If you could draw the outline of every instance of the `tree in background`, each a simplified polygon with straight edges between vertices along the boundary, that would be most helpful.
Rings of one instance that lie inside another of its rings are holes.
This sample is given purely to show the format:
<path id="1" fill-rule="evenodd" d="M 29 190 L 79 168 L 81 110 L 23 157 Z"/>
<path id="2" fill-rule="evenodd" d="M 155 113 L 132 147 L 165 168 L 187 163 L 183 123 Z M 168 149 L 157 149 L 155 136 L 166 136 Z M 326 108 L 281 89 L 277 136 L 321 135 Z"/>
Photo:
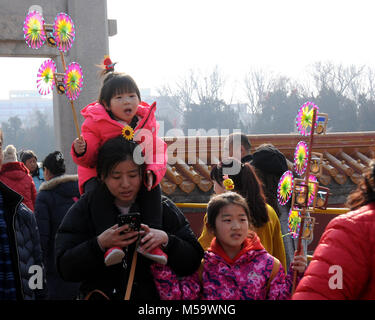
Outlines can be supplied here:
<path id="1" fill-rule="evenodd" d="M 358 118 L 359 128 L 357 128 L 361 131 L 371 131 L 375 130 L 375 100 L 371 98 L 367 99 L 364 94 L 359 97 L 359 107 Z"/>
<path id="2" fill-rule="evenodd" d="M 187 76 L 175 84 L 174 89 L 167 85 L 159 89 L 160 99 L 165 101 L 165 94 L 169 95 L 175 104 L 176 110 L 179 110 L 183 120 L 182 128 L 187 135 L 189 129 L 203 129 L 207 131 L 211 129 L 227 129 L 231 130 L 240 128 L 238 109 L 225 102 L 223 98 L 223 94 L 225 82 L 217 67 L 208 75 L 200 75 L 191 70 Z"/>
<path id="3" fill-rule="evenodd" d="M 329 128 L 329 131 L 336 132 L 343 132 L 358 131 L 357 110 L 356 105 L 354 101 L 344 96 L 339 92 L 332 89 L 323 88 L 319 94 L 315 99 L 315 102 L 319 107 L 320 112 L 328 113 L 330 119 L 328 124 Z"/>
<path id="4" fill-rule="evenodd" d="M 18 152 L 28 149 L 33 150 L 36 154 L 40 162 L 43 158 L 56 149 L 55 142 L 55 136 L 53 127 L 47 124 L 46 115 L 38 110 L 33 115 L 31 119 L 32 125 L 25 128 L 23 127 L 22 122 L 18 116 L 9 118 L 7 122 L 2 122 L 1 125 L 4 136 L 4 146 L 11 144 L 15 145 Z"/>
<path id="5" fill-rule="evenodd" d="M 225 100 L 223 94 L 225 82 L 217 67 L 208 75 L 200 75 L 191 70 L 189 74 L 173 86 L 167 85 L 160 92 L 160 98 L 169 98 L 171 104 L 179 113 L 179 117 L 184 120 L 181 126 L 187 134 L 187 129 L 197 129 L 201 128 L 207 130 L 214 128 L 239 129 L 246 133 L 288 133 L 295 132 L 295 124 L 294 120 L 299 107 L 306 101 L 311 101 L 318 105 L 320 112 L 329 114 L 330 119 L 328 131 L 335 132 L 343 132 L 363 130 L 374 130 L 372 116 L 375 112 L 375 71 L 364 66 L 346 66 L 329 62 L 318 62 L 312 65 L 312 69 L 304 83 L 294 81 L 287 77 L 265 72 L 261 70 L 253 70 L 247 73 L 243 83 L 245 98 L 237 98 L 234 102 Z"/>

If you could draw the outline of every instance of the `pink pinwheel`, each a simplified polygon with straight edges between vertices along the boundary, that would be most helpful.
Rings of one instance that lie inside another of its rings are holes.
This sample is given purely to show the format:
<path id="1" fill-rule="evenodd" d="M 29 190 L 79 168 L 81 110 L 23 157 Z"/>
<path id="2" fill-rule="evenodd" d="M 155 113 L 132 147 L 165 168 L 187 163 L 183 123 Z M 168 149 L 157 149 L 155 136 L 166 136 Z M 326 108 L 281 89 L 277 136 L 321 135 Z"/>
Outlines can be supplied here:
<path id="1" fill-rule="evenodd" d="M 53 35 L 55 39 L 58 50 L 65 52 L 69 51 L 75 39 L 75 27 L 73 21 L 70 16 L 65 13 L 60 13 L 55 17 L 54 30 Z"/>
<path id="2" fill-rule="evenodd" d="M 33 49 L 38 49 L 45 43 L 46 39 L 46 34 L 44 28 L 43 29 L 44 24 L 44 20 L 41 14 L 37 11 L 32 11 L 25 17 L 23 28 L 25 41 L 28 46 Z"/>
<path id="3" fill-rule="evenodd" d="M 301 177 L 304 173 L 306 169 L 308 161 L 308 153 L 309 153 L 307 144 L 303 141 L 300 141 L 297 145 L 295 150 L 294 157 L 294 169 L 296 173 Z"/>
<path id="4" fill-rule="evenodd" d="M 313 118 L 313 110 L 316 109 L 316 113 L 318 113 L 319 109 L 314 103 L 310 102 L 305 102 L 307 103 L 303 104 L 299 110 L 298 114 L 296 118 L 296 122 L 297 128 L 300 134 L 304 136 L 308 136 L 311 134 L 311 130 Z M 316 127 L 316 122 L 315 125 Z"/>
<path id="5" fill-rule="evenodd" d="M 65 73 L 64 82 L 66 90 L 66 94 L 69 100 L 76 100 L 78 97 L 80 93 L 81 89 L 83 85 L 83 74 L 81 66 L 76 62 L 71 62 L 68 66 Z"/>
<path id="6" fill-rule="evenodd" d="M 278 201 L 281 205 L 285 205 L 289 200 L 292 195 L 293 185 L 294 181 L 292 172 L 288 169 L 282 176 L 279 181 L 278 187 L 278 191 L 277 198 L 278 196 Z"/>
<path id="7" fill-rule="evenodd" d="M 54 74 L 56 71 L 56 66 L 55 62 L 51 59 L 48 59 L 43 62 L 38 71 L 37 78 L 37 86 L 38 90 L 41 95 L 45 95 L 49 94 L 52 90 L 55 84 Z"/>

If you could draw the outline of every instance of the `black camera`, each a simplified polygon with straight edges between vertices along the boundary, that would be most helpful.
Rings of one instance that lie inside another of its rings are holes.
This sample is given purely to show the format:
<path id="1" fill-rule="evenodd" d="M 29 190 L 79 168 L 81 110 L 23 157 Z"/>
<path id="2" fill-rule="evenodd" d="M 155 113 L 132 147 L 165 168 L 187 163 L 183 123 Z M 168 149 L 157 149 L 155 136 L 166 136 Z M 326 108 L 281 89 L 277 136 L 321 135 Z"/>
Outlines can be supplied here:
<path id="1" fill-rule="evenodd" d="M 120 227 L 124 225 L 128 225 L 129 226 L 128 230 L 125 230 L 125 232 L 134 231 L 139 231 L 140 229 L 141 220 L 140 217 L 140 213 L 136 212 L 132 213 L 126 214 L 122 214 L 118 215 L 118 226 Z"/>

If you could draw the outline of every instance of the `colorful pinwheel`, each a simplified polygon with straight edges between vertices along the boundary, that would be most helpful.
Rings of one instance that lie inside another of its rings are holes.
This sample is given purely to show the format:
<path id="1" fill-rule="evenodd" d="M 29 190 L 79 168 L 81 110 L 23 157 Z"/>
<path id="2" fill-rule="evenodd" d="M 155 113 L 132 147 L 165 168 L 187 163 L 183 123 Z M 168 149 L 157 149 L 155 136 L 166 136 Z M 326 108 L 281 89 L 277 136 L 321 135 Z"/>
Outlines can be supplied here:
<path id="1" fill-rule="evenodd" d="M 308 155 L 309 151 L 308 150 L 308 146 L 304 141 L 300 141 L 297 145 L 295 150 L 294 157 L 294 169 L 296 173 L 301 177 L 304 173 L 306 169 L 308 161 Z"/>
<path id="2" fill-rule="evenodd" d="M 298 238 L 301 222 L 301 215 L 299 211 L 294 210 L 290 209 L 289 213 L 288 224 L 288 231 L 292 238 Z"/>
<path id="3" fill-rule="evenodd" d="M 316 192 L 317 184 L 313 183 L 309 183 L 312 181 L 312 182 L 316 182 L 318 181 L 316 177 L 314 175 L 310 175 L 309 177 L 308 190 L 308 206 L 312 205 L 314 200 L 315 194 Z"/>
<path id="4" fill-rule="evenodd" d="M 294 180 L 292 172 L 289 170 L 284 173 L 280 179 L 278 186 L 278 201 L 281 205 L 285 205 L 289 200 L 292 195 L 293 185 Z"/>
<path id="5" fill-rule="evenodd" d="M 318 113 L 319 109 L 314 103 L 310 102 L 305 102 L 299 110 L 298 114 L 296 118 L 296 122 L 297 128 L 300 134 L 304 136 L 309 136 L 311 132 L 312 123 L 313 119 L 313 110 L 316 109 L 316 113 Z"/>
<path id="6" fill-rule="evenodd" d="M 63 52 L 67 52 L 71 47 L 75 39 L 75 27 L 73 21 L 70 16 L 65 13 L 60 13 L 55 17 L 54 30 L 53 35 L 55 39 L 58 50 Z"/>
<path id="7" fill-rule="evenodd" d="M 81 89 L 83 85 L 83 75 L 81 66 L 76 62 L 71 62 L 68 66 L 65 73 L 64 82 L 65 87 L 66 91 L 66 94 L 69 100 L 76 100 L 78 97 L 80 93 Z"/>
<path id="8" fill-rule="evenodd" d="M 56 66 L 55 62 L 51 59 L 48 59 L 43 62 L 38 71 L 37 78 L 37 86 L 38 90 L 41 95 L 45 95 L 49 94 L 52 90 L 55 84 L 54 73 L 55 75 L 56 70 Z"/>
<path id="9" fill-rule="evenodd" d="M 44 28 L 43 29 L 44 24 L 44 20 L 41 14 L 37 11 L 32 11 L 26 16 L 23 27 L 24 35 L 25 40 L 28 46 L 33 49 L 38 49 L 45 43 L 46 39 L 46 34 Z"/>

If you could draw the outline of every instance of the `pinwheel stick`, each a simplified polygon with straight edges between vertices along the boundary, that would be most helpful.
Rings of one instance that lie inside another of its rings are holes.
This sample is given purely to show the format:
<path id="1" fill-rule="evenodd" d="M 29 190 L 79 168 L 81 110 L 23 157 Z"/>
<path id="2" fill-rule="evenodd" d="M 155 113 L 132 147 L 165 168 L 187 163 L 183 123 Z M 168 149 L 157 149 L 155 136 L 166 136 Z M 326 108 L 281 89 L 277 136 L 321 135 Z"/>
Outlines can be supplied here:
<path id="1" fill-rule="evenodd" d="M 70 102 L 72 110 L 74 121 L 78 138 L 79 140 L 80 138 L 80 131 L 77 117 L 76 112 L 74 105 L 74 103 L 71 99 Z M 60 51 L 60 55 L 64 72 L 66 72 L 66 65 L 63 52 Z"/>
<path id="2" fill-rule="evenodd" d="M 71 105 L 73 114 L 74 120 L 75 125 L 78 138 L 80 139 L 80 131 L 79 127 L 76 113 L 73 101 L 71 99 L 70 101 Z"/>
<path id="3" fill-rule="evenodd" d="M 66 71 L 66 65 L 63 52 L 62 51 L 58 51 L 60 52 L 60 55 L 61 59 L 64 72 Z"/>
<path id="4" fill-rule="evenodd" d="M 305 174 L 305 185 L 307 186 L 309 185 L 310 167 L 311 156 L 312 152 L 311 153 L 313 143 L 314 135 L 314 131 L 316 119 L 316 110 L 314 107 L 313 112 L 312 126 L 311 129 L 309 147 L 310 152 L 308 153 L 308 157 L 306 169 Z M 300 227 L 298 236 L 297 253 L 299 255 L 301 250 L 302 244 L 302 239 L 305 220 L 306 208 L 306 206 L 302 207 Z M 293 276 L 292 291 L 292 295 L 295 291 L 296 287 L 297 274 L 297 271 L 294 271 Z M 308 202 L 308 198 L 309 192 L 306 192 L 305 199 L 305 203 L 307 204 Z"/>

